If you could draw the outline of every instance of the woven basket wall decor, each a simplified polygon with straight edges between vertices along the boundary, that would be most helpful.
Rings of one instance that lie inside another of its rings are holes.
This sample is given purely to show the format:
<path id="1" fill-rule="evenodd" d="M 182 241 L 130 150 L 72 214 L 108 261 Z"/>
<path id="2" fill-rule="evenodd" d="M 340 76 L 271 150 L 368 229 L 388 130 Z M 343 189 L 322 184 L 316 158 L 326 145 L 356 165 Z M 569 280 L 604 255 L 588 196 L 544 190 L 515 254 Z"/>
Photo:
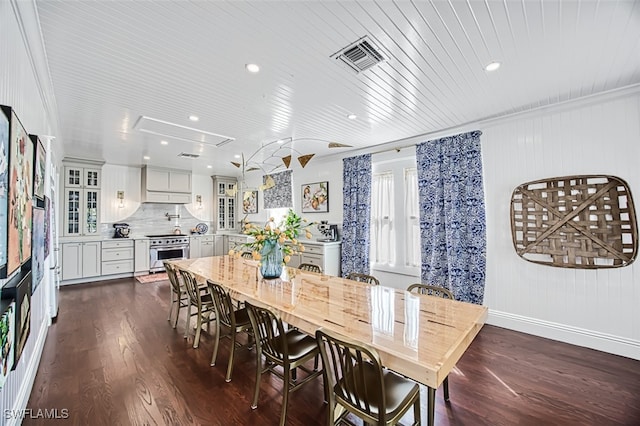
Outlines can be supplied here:
<path id="1" fill-rule="evenodd" d="M 584 175 L 553 178 L 524 183 L 513 191 L 511 202 L 511 228 L 514 247 L 519 256 L 531 262 L 558 267 L 590 269 L 624 267 L 635 261 L 638 250 L 638 233 L 634 206 L 628 184 L 620 178 L 602 175 Z"/>

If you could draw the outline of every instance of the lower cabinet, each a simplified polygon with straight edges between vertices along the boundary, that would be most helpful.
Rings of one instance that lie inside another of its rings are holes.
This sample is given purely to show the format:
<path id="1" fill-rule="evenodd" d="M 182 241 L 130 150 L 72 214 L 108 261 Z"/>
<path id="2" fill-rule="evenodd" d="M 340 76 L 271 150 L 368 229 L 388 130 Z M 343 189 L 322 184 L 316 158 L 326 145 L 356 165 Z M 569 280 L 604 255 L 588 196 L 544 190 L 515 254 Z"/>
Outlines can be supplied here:
<path id="1" fill-rule="evenodd" d="M 136 239 L 134 243 L 134 272 L 144 272 L 148 273 L 150 268 L 150 262 L 149 239 Z"/>
<path id="2" fill-rule="evenodd" d="M 238 235 L 226 235 L 227 242 L 227 246 L 225 252 L 226 255 L 230 250 L 250 251 L 247 249 L 240 246 L 247 242 L 248 236 L 240 234 Z"/>
<path id="3" fill-rule="evenodd" d="M 289 266 L 297 267 L 301 263 L 309 263 L 320 266 L 324 274 L 335 276 L 340 276 L 340 269 L 341 243 L 339 242 L 324 243 L 320 242 L 302 241 L 306 251 L 299 254 L 298 259 L 296 259 L 299 263 L 295 266 L 290 262 Z"/>
<path id="4" fill-rule="evenodd" d="M 120 240 L 106 241 L 102 241 L 102 275 L 108 275 L 126 273 L 132 273 L 134 270 L 134 241 L 132 240 L 118 239 Z"/>
<path id="5" fill-rule="evenodd" d="M 190 258 L 194 258 L 218 256 L 225 254 L 223 250 L 224 239 L 222 235 L 200 235 L 196 236 L 191 236 L 190 241 Z"/>
<path id="6" fill-rule="evenodd" d="M 90 242 L 70 242 L 61 244 L 62 256 L 62 281 L 84 278 L 97 277 L 101 275 L 101 241 L 92 241 Z"/>

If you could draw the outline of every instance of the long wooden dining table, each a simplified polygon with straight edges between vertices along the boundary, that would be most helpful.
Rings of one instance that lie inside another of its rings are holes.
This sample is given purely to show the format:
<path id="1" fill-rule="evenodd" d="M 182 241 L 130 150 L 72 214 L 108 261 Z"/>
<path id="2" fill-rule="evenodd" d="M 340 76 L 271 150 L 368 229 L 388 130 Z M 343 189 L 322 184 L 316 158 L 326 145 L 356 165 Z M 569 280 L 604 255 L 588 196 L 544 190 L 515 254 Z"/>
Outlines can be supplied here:
<path id="1" fill-rule="evenodd" d="M 220 256 L 171 261 L 176 267 L 192 272 L 200 281 L 209 280 L 224 287 L 234 299 L 271 307 L 280 314 L 282 320 L 313 336 L 318 328 L 330 330 L 372 346 L 378 351 L 385 367 L 427 386 L 428 390 L 428 425 L 434 425 L 435 392 L 467 349 L 486 321 L 488 308 L 479 305 L 412 293 L 389 287 L 371 285 L 333 276 L 287 268 L 280 279 L 266 280 L 261 278 L 257 262 L 226 255 Z"/>

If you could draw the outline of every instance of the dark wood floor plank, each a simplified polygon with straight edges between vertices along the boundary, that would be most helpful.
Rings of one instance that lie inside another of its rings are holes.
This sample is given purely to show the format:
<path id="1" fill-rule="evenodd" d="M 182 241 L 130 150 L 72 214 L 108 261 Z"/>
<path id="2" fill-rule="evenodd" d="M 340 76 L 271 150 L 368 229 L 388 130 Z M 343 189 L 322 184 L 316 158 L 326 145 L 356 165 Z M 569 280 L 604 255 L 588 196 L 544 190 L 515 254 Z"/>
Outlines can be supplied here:
<path id="1" fill-rule="evenodd" d="M 68 409 L 70 417 L 64 424 L 83 425 L 268 425 L 277 424 L 280 416 L 282 381 L 275 376 L 263 375 L 257 410 L 250 409 L 256 366 L 255 352 L 237 351 L 233 379 L 229 384 L 224 381 L 229 353 L 229 340 L 222 340 L 216 366 L 209 366 L 214 339 L 204 331 L 198 350 L 193 348 L 193 329 L 188 339 L 184 339 L 184 311 L 175 330 L 167 320 L 169 291 L 168 282 L 141 284 L 130 278 L 92 284 L 65 287 L 61 290 L 59 319 L 50 327 L 42 358 L 28 405 L 32 409 Z M 640 362 L 625 358 L 486 325 L 449 377 L 451 402 L 443 403 L 441 389 L 437 391 L 436 425 L 640 425 Z M 290 426 L 325 425 L 322 382 L 319 378 L 291 395 L 288 422 Z M 50 425 L 51 420 L 24 418 L 24 425 Z M 424 387 L 421 392 L 422 417 L 426 421 L 427 393 Z M 413 415 L 407 414 L 402 424 L 410 424 Z"/>

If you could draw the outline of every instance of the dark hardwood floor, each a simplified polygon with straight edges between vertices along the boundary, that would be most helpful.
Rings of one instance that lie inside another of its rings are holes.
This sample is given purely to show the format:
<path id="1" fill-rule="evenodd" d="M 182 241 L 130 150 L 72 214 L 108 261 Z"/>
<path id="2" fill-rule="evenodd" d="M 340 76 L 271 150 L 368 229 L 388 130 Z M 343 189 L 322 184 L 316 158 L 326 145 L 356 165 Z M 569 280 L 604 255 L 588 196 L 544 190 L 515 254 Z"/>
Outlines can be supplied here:
<path id="1" fill-rule="evenodd" d="M 79 425 L 184 425 L 188 424 L 219 425 L 276 425 L 280 418 L 282 380 L 268 375 L 263 376 L 259 405 L 255 411 L 250 408 L 255 368 L 254 352 L 242 351 L 237 353 L 233 379 L 229 384 L 224 381 L 230 340 L 222 340 L 216 367 L 210 367 L 213 339 L 204 332 L 198 350 L 191 347 L 193 337 L 184 340 L 184 315 L 174 331 L 167 321 L 169 290 L 167 282 L 140 284 L 131 278 L 87 285 L 68 286 L 61 289 L 59 317 L 49 332 L 27 409 L 68 409 L 68 420 L 25 419 L 23 425 L 59 423 Z M 640 362 L 486 325 L 450 376 L 451 403 L 443 403 L 441 388 L 437 393 L 436 425 L 640 425 Z M 322 380 L 317 379 L 291 395 L 288 425 L 325 425 Z M 422 418 L 426 423 L 426 392 L 422 389 Z M 410 413 L 402 424 L 411 424 Z"/>

